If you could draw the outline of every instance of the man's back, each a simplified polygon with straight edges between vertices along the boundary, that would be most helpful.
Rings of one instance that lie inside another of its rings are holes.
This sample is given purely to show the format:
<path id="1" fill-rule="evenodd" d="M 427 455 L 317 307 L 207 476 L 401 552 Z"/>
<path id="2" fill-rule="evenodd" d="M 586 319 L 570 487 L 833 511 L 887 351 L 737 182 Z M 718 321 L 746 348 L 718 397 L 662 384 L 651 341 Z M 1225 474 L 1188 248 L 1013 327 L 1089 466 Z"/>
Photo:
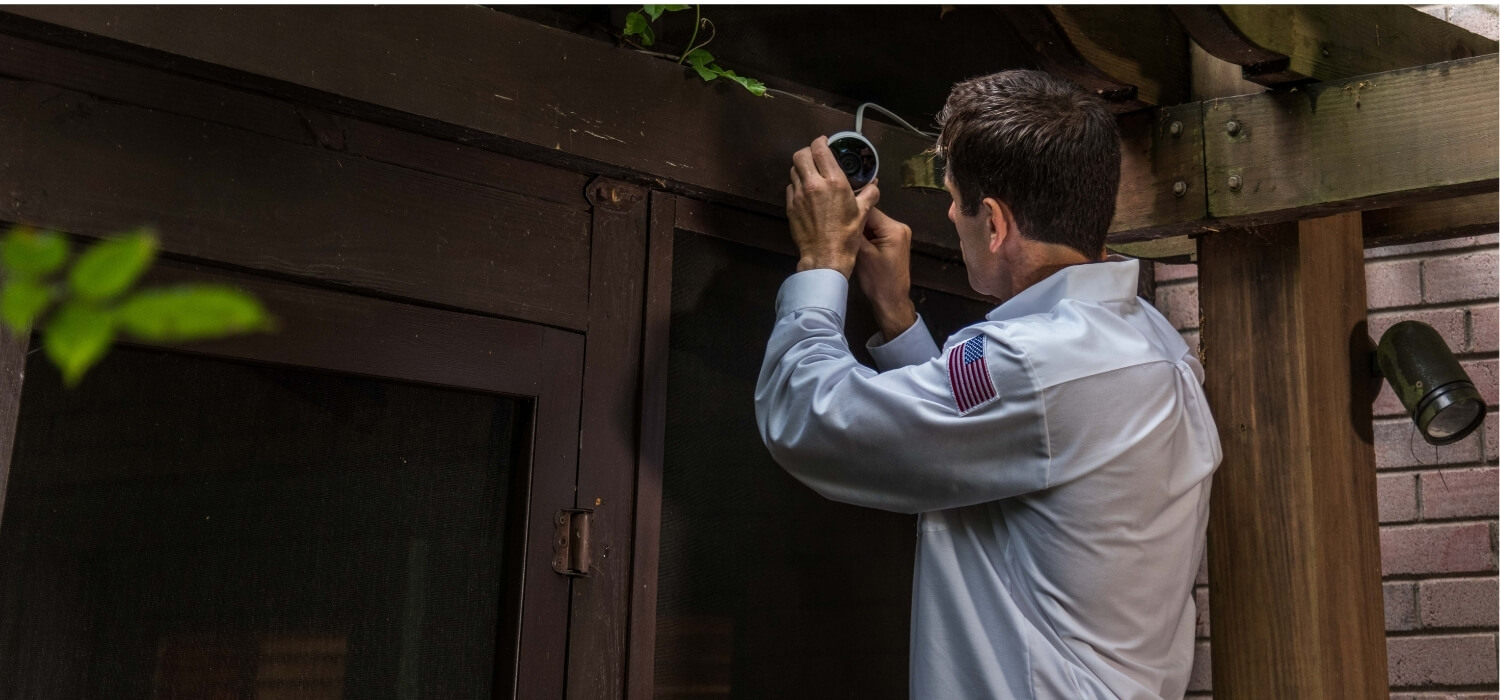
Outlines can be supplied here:
<path id="1" fill-rule="evenodd" d="M 912 696 L 916 698 L 1169 698 L 1182 696 L 1192 659 L 1194 615 L 1190 586 L 1203 550 L 1210 476 L 1220 458 L 1216 432 L 1201 391 L 1201 367 L 1163 317 L 1134 296 L 1137 262 L 1084 264 L 1062 270 L 996 309 L 987 320 L 952 336 L 941 353 L 920 331 L 871 350 L 886 371 L 878 376 L 840 356 L 830 335 L 842 322 L 825 304 L 786 287 L 757 395 L 757 411 L 767 443 L 788 471 L 829 498 L 895 510 L 922 511 L 912 619 Z M 989 375 L 976 391 L 971 374 L 977 366 Z"/>

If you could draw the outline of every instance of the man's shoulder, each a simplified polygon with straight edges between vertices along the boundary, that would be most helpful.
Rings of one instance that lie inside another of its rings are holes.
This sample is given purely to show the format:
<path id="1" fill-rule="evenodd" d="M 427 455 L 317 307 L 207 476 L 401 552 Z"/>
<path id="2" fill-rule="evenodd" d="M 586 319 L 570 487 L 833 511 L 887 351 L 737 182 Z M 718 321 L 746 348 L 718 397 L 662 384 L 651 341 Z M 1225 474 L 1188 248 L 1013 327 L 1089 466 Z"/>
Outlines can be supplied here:
<path id="1" fill-rule="evenodd" d="M 1027 363 L 1042 388 L 1146 364 L 1176 362 L 1179 349 L 1172 346 L 1173 341 L 1181 343 L 1174 332 L 1166 339 L 1140 301 L 1119 304 L 1077 303 L 1066 300 L 1047 311 L 1000 321 L 985 321 L 975 325 L 983 333 L 1010 347 L 1027 358 Z"/>

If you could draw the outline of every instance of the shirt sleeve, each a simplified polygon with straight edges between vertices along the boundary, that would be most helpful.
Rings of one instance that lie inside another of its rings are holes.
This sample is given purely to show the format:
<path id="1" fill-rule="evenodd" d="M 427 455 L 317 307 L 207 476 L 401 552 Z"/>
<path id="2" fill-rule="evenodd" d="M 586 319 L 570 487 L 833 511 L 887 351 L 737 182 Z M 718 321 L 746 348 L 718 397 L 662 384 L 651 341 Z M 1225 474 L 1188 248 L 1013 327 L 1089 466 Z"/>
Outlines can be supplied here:
<path id="1" fill-rule="evenodd" d="M 913 325 L 895 338 L 887 341 L 882 333 L 877 332 L 866 342 L 866 347 L 875 361 L 878 369 L 885 371 L 926 362 L 938 356 L 939 350 L 919 313 Z"/>
<path id="2" fill-rule="evenodd" d="M 879 373 L 856 362 L 842 333 L 848 282 L 836 270 L 814 270 L 795 274 L 783 285 L 777 301 L 777 316 L 756 389 L 756 416 L 762 438 L 776 461 L 797 479 L 830 500 L 906 513 L 933 511 L 996 500 L 1046 488 L 1050 466 L 1042 399 L 1024 353 L 1007 339 L 998 323 L 971 327 L 985 338 L 971 346 L 982 351 L 966 356 L 959 344 L 922 362 Z M 973 394 L 976 376 L 990 382 L 992 398 Z M 955 336 L 960 342 L 978 337 L 968 330 Z M 963 363 L 963 372 L 949 373 L 949 362 Z M 965 392 L 963 411 L 954 391 Z"/>

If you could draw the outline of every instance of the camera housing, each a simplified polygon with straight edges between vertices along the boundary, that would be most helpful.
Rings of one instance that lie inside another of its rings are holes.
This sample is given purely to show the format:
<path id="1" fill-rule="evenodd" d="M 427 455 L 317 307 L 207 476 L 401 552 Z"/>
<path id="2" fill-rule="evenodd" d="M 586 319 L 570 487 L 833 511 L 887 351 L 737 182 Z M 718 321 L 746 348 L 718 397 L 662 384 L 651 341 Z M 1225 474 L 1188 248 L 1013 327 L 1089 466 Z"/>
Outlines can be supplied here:
<path id="1" fill-rule="evenodd" d="M 878 174 L 879 168 L 878 154 L 873 144 L 860 133 L 852 131 L 842 131 L 828 137 L 829 147 L 852 188 L 857 191 L 872 182 Z"/>

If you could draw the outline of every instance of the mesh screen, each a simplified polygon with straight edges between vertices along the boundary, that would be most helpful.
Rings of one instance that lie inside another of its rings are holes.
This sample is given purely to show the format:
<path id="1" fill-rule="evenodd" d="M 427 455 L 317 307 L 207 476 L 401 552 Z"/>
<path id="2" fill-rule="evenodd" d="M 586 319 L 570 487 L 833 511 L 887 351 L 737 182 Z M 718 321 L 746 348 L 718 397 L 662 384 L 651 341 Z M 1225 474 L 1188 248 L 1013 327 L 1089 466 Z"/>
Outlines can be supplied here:
<path id="1" fill-rule="evenodd" d="M 526 404 L 495 396 L 117 347 L 76 389 L 66 390 L 37 353 L 29 361 L 0 545 L 0 698 L 186 699 L 490 698 L 501 587 L 503 530 L 514 430 Z"/>
<path id="2" fill-rule="evenodd" d="M 907 698 L 910 590 L 915 542 L 915 518 L 826 501 L 798 483 L 773 462 L 758 438 L 753 411 L 753 388 L 773 321 L 776 290 L 795 267 L 793 259 L 707 237 L 680 233 L 675 238 L 655 677 L 658 698 Z M 988 306 L 946 294 L 918 289 L 918 308 L 939 338 L 981 318 Z M 875 327 L 862 299 L 850 299 L 849 336 L 862 362 L 871 363 L 862 346 Z"/>

